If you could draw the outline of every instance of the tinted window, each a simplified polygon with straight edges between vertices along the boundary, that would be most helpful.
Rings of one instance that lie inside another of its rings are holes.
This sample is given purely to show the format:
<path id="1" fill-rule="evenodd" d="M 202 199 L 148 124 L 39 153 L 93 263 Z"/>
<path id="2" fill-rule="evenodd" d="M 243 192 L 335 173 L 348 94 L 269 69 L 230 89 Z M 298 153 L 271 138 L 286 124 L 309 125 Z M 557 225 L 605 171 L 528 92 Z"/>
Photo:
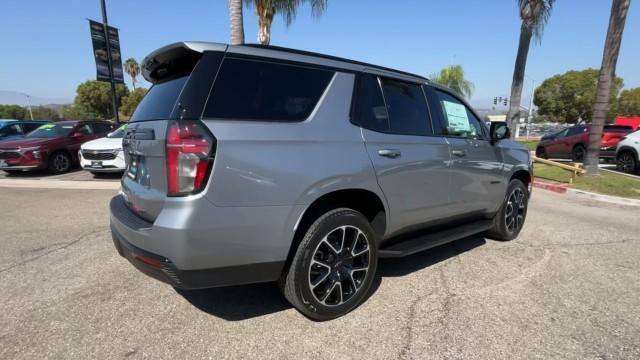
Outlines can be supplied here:
<path id="1" fill-rule="evenodd" d="M 381 81 L 390 120 L 390 131 L 395 134 L 416 135 L 427 135 L 431 133 L 430 120 L 426 99 L 420 85 L 412 84 L 390 79 L 382 79 Z"/>
<path id="2" fill-rule="evenodd" d="M 92 126 L 93 128 L 95 133 L 106 133 L 110 131 L 113 127 L 112 125 L 103 123 L 96 123 L 92 124 Z"/>
<path id="3" fill-rule="evenodd" d="M 123 125 L 118 128 L 118 129 L 111 133 L 108 137 L 111 138 L 123 138 L 125 130 L 126 130 L 127 126 L 128 125 Z"/>
<path id="4" fill-rule="evenodd" d="M 577 126 L 579 127 L 572 127 L 568 129 L 568 132 L 566 136 L 572 136 L 580 134 L 585 132 L 586 130 L 586 128 L 582 126 Z"/>
<path id="5" fill-rule="evenodd" d="M 248 120 L 279 121 L 287 122 L 304 120 L 309 116 L 331 79 L 333 72 L 310 68 L 255 61 L 251 61 L 228 58 L 224 60 L 205 110 L 205 117 L 216 118 Z"/>
<path id="6" fill-rule="evenodd" d="M 437 106 L 442 118 L 442 134 L 452 136 L 479 138 L 483 137 L 482 125 L 479 119 L 459 100 L 450 94 L 434 89 L 434 92 L 437 99 Z"/>
<path id="7" fill-rule="evenodd" d="M 0 129 L 0 137 L 13 136 L 22 134 L 20 127 L 16 124 L 12 125 L 9 125 L 4 127 Z"/>
<path id="8" fill-rule="evenodd" d="M 93 131 L 91 127 L 87 124 L 83 125 L 82 125 L 77 128 L 76 132 L 80 133 L 84 135 L 89 135 L 93 134 Z"/>
<path id="9" fill-rule="evenodd" d="M 355 117 L 354 121 L 359 125 L 363 127 L 374 131 L 387 132 L 390 130 L 388 114 L 377 78 L 371 75 L 361 75 L 359 79 L 359 83 L 357 91 L 357 99 Z"/>
<path id="10" fill-rule="evenodd" d="M 159 83 L 152 86 L 135 110 L 130 121 L 139 121 L 165 119 L 170 119 L 171 114 L 175 104 L 186 81 L 189 76 L 185 76 Z"/>
<path id="11" fill-rule="evenodd" d="M 632 132 L 632 127 L 630 126 L 605 125 L 603 129 L 604 132 L 615 133 L 620 133 L 624 134 Z"/>
<path id="12" fill-rule="evenodd" d="M 44 124 L 40 123 L 28 123 L 26 124 L 22 124 L 22 126 L 26 133 L 30 132 L 36 129 L 42 125 Z"/>

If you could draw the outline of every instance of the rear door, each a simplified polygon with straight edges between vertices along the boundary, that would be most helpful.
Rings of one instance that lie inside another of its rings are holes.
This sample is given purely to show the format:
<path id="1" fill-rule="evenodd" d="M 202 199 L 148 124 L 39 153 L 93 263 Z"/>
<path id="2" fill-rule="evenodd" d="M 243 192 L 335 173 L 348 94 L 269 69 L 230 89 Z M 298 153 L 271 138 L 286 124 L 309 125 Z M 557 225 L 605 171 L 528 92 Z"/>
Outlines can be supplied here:
<path id="1" fill-rule="evenodd" d="M 378 182 L 388 202 L 390 209 L 390 231 L 396 231 L 411 225 L 417 225 L 446 215 L 449 201 L 449 147 L 442 136 L 434 136 L 428 106 L 421 85 L 391 79 L 379 78 L 373 75 L 359 75 L 356 107 L 353 119 L 361 126 L 366 148 L 375 170 Z"/>
<path id="2" fill-rule="evenodd" d="M 453 209 L 456 215 L 462 215 L 496 210 L 496 205 L 500 204 L 506 190 L 506 182 L 503 178 L 503 163 L 500 148 L 491 143 L 487 129 L 470 108 L 454 94 L 438 89 L 429 87 L 429 96 L 432 112 L 439 120 L 439 127 L 436 132 L 443 135 L 450 145 L 451 153 L 451 172 L 450 193 Z"/>
<path id="3" fill-rule="evenodd" d="M 133 114 L 123 137 L 123 149 L 127 167 L 121 183 L 123 196 L 129 208 L 148 221 L 154 221 L 162 209 L 167 196 L 166 136 L 170 121 L 193 120 L 201 118 L 203 109 L 219 65 L 224 53 L 215 51 L 202 53 L 180 49 L 170 49 L 165 53 L 156 54 L 157 63 L 153 62 L 155 69 L 151 70 L 151 76 L 155 82 L 138 106 Z"/>

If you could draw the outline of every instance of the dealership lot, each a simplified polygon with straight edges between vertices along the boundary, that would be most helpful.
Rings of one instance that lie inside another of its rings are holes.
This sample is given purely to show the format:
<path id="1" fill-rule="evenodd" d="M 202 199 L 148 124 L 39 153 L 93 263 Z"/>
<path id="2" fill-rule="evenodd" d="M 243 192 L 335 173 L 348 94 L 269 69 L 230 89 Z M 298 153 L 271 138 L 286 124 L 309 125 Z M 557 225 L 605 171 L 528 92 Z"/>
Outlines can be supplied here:
<path id="1" fill-rule="evenodd" d="M 0 359 L 58 358 L 325 358 L 535 358 L 640 358 L 640 227 L 636 209 L 572 198 L 538 190 L 532 198 L 527 224 L 517 241 L 503 243 L 473 237 L 403 259 L 382 261 L 380 275 L 370 298 L 354 312 L 337 320 L 321 323 L 309 321 L 289 306 L 272 283 L 181 293 L 140 273 L 115 253 L 108 230 L 108 200 L 117 190 L 14 189 L 0 187 L 0 308 Z"/>

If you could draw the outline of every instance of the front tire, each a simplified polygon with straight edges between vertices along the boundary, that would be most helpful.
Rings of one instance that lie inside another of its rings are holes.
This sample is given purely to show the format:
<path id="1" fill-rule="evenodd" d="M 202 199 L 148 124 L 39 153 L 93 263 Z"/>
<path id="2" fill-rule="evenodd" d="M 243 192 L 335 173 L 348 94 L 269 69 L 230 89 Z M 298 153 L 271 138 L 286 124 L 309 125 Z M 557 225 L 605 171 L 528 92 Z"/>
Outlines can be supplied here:
<path id="1" fill-rule="evenodd" d="M 628 151 L 625 151 L 620 153 L 617 157 L 616 162 L 616 166 L 617 170 L 627 173 L 633 173 L 637 167 L 637 163 L 635 158 L 632 153 Z"/>
<path id="2" fill-rule="evenodd" d="M 500 209 L 494 218 L 494 224 L 492 229 L 487 233 L 488 237 L 496 240 L 509 241 L 515 239 L 521 231 L 525 221 L 528 207 L 528 191 L 524 183 L 517 179 L 513 179 L 509 184 L 504 201 Z"/>
<path id="3" fill-rule="evenodd" d="M 287 273 L 283 274 L 283 292 L 288 301 L 302 313 L 312 319 L 321 321 L 333 319 L 346 314 L 355 308 L 366 298 L 374 278 L 377 265 L 377 242 L 375 232 L 366 218 L 359 212 L 346 208 L 339 208 L 328 212 L 318 218 L 308 229 L 298 248 Z"/>
<path id="4" fill-rule="evenodd" d="M 544 147 L 540 146 L 536 148 L 536 157 L 544 159 L 547 159 L 548 157 L 546 153 L 546 151 Z"/>
<path id="5" fill-rule="evenodd" d="M 582 145 L 577 145 L 573 148 L 572 153 L 572 161 L 577 163 L 581 163 L 585 160 L 586 151 L 585 147 Z"/>
<path id="6" fill-rule="evenodd" d="M 53 153 L 50 157 L 48 161 L 48 169 L 50 173 L 55 174 L 59 174 L 64 173 L 70 170 L 72 164 L 69 155 L 61 151 Z"/>

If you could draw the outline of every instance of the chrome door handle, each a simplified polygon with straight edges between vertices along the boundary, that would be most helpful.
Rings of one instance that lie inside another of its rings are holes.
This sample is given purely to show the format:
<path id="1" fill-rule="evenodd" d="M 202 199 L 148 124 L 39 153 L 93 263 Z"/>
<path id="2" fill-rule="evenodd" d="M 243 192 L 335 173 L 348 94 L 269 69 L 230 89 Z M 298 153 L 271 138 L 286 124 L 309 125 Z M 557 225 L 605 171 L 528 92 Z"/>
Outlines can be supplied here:
<path id="1" fill-rule="evenodd" d="M 399 150 L 393 149 L 380 149 L 382 150 L 378 150 L 378 155 L 381 156 L 391 158 L 396 158 L 401 156 L 401 152 Z"/>
<path id="2" fill-rule="evenodd" d="M 459 157 L 462 157 L 466 156 L 466 151 L 462 150 L 452 150 L 452 155 Z"/>

